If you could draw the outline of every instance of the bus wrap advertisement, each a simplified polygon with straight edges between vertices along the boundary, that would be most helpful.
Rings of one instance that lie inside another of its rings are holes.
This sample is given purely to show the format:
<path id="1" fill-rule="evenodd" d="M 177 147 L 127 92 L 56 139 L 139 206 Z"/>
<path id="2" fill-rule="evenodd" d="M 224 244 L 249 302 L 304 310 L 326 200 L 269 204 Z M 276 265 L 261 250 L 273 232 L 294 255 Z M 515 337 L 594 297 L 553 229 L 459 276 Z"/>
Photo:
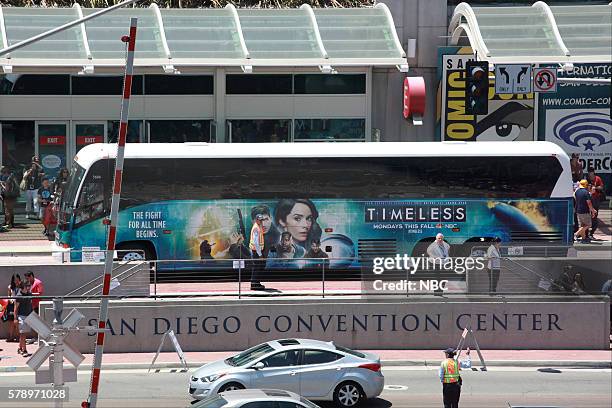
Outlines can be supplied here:
<path id="1" fill-rule="evenodd" d="M 474 242 L 485 241 L 498 237 L 504 242 L 514 242 L 518 236 L 539 240 L 541 236 L 552 237 L 560 244 L 570 239 L 571 227 L 568 223 L 572 209 L 570 199 L 524 199 L 510 200 L 482 199 L 413 199 L 391 200 L 301 199 L 249 200 L 191 200 L 167 201 L 138 205 L 124 209 L 120 213 L 117 241 L 149 241 L 154 245 L 157 260 L 224 260 L 250 258 L 249 235 L 255 217 L 259 214 L 263 215 L 264 247 L 268 268 L 305 269 L 309 264 L 307 258 L 322 258 L 313 254 L 313 246 L 318 246 L 327 256 L 331 268 L 355 268 L 360 266 L 360 246 L 367 245 L 375 249 L 377 243 L 384 242 L 388 253 L 389 245 L 399 254 L 415 254 L 424 243 L 428 245 L 439 232 L 443 233 L 447 242 L 458 251 L 466 241 Z M 107 226 L 98 218 L 70 232 L 73 248 L 104 248 Z M 82 255 L 73 251 L 73 261 L 80 261 Z"/>

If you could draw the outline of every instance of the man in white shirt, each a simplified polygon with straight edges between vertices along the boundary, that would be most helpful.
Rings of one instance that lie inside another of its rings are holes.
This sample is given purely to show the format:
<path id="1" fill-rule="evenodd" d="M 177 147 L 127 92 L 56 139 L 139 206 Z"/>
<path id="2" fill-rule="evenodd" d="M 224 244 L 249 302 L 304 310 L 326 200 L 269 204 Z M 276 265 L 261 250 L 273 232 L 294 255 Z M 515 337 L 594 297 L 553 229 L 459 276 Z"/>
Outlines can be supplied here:
<path id="1" fill-rule="evenodd" d="M 444 259 L 449 257 L 450 245 L 444 241 L 444 236 L 441 232 L 436 235 L 436 240 L 429 245 L 426 252 L 430 258 L 439 258 Z"/>
<path id="2" fill-rule="evenodd" d="M 489 289 L 489 293 L 491 294 L 496 292 L 497 286 L 499 280 L 500 272 L 500 253 L 501 239 L 498 237 L 496 237 L 493 242 L 488 249 L 486 254 L 486 258 L 488 261 Z"/>

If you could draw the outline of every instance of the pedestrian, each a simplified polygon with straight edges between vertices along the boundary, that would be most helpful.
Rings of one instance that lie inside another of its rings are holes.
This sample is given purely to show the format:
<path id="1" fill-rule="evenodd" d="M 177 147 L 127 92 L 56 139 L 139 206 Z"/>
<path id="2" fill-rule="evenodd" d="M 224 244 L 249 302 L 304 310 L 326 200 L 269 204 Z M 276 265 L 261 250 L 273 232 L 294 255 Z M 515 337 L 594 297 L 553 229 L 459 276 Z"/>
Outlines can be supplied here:
<path id="1" fill-rule="evenodd" d="M 50 184 L 49 179 L 45 177 L 42 179 L 42 183 L 41 187 L 37 191 L 37 195 L 39 206 L 39 212 L 38 216 L 44 226 L 43 235 L 47 236 L 49 234 L 50 220 L 51 214 L 47 213 L 52 210 L 52 192 Z"/>
<path id="2" fill-rule="evenodd" d="M 572 153 L 570 163 L 572 175 L 573 182 L 577 182 L 583 179 L 583 166 L 579 158 L 579 154 L 577 153 Z"/>
<path id="3" fill-rule="evenodd" d="M 33 296 L 44 296 L 44 288 L 43 283 L 40 279 L 36 278 L 34 272 L 29 269 L 24 275 L 28 285 L 30 286 L 30 291 Z M 40 299 L 32 299 L 32 307 L 33 311 L 39 314 L 39 309 Z"/>
<path id="4" fill-rule="evenodd" d="M 265 286 L 261 284 L 260 279 L 261 271 L 264 266 L 263 262 L 265 262 L 263 257 L 264 245 L 264 236 L 262 224 L 264 217 L 259 213 L 255 218 L 251 230 L 250 235 L 249 248 L 251 252 L 252 263 L 251 268 L 251 290 L 265 290 Z"/>
<path id="5" fill-rule="evenodd" d="M 596 212 L 592 205 L 591 196 L 587 189 L 588 185 L 588 181 L 584 179 L 580 181 L 580 187 L 574 192 L 575 204 L 576 208 L 575 209 L 579 224 L 579 228 L 575 236 L 576 240 L 581 239 L 580 243 L 586 243 L 590 242 L 587 233 L 592 224 L 592 219 L 596 214 Z"/>
<path id="6" fill-rule="evenodd" d="M 17 201 L 20 195 L 20 190 L 19 185 L 15 177 L 14 173 L 10 171 L 8 167 L 2 167 L 2 176 L 0 179 L 1 196 L 4 210 L 4 221 L 3 228 L 14 228 L 14 209 Z"/>
<path id="7" fill-rule="evenodd" d="M 26 341 L 27 334 L 31 331 L 25 320 L 32 311 L 32 302 L 29 283 L 22 281 L 16 294 L 17 298 L 15 302 L 15 313 L 14 318 L 18 325 L 19 337 L 19 344 L 18 353 L 25 357 L 32 356 L 27 352 Z"/>
<path id="8" fill-rule="evenodd" d="M 488 261 L 489 288 L 489 293 L 492 294 L 496 292 L 497 288 L 498 280 L 499 282 L 501 264 L 500 259 L 500 253 L 501 239 L 497 236 L 489 247 L 486 254 L 486 257 Z"/>
<path id="9" fill-rule="evenodd" d="M 458 408 L 462 383 L 462 379 L 459 372 L 462 368 L 469 369 L 471 366 L 470 349 L 467 348 L 466 353 L 467 357 L 465 361 L 461 361 L 457 358 L 455 358 L 456 350 L 453 348 L 449 348 L 444 351 L 446 357 L 442 362 L 439 369 L 439 377 L 443 387 L 443 398 L 444 408 Z"/>
<path id="10" fill-rule="evenodd" d="M 26 219 L 32 218 L 34 219 L 39 216 L 38 190 L 42 184 L 42 178 L 44 175 L 42 167 L 39 163 L 38 156 L 33 156 L 32 159 L 31 167 L 24 173 L 21 187 L 26 193 Z"/>
<path id="11" fill-rule="evenodd" d="M 441 232 L 436 235 L 435 241 L 431 243 L 428 247 L 426 252 L 430 258 L 439 258 L 444 259 L 449 257 L 450 246 L 451 245 L 444 241 L 444 236 Z"/>
<path id="12" fill-rule="evenodd" d="M 595 169 L 592 167 L 588 167 L 588 181 L 591 187 L 590 191 L 592 199 L 592 205 L 596 212 L 595 216 L 592 219 L 592 225 L 590 230 L 588 234 L 590 239 L 595 240 L 594 233 L 598 227 L 599 222 L 598 215 L 600 207 L 601 202 L 606 201 L 605 190 L 605 186 L 601 177 L 595 174 Z"/>
<path id="13" fill-rule="evenodd" d="M 67 184 L 69 176 L 69 172 L 67 168 L 62 168 L 58 174 L 58 175 L 53 184 L 52 192 L 55 197 L 58 197 L 62 195 L 65 188 Z"/>
<path id="14" fill-rule="evenodd" d="M 6 308 L 4 315 L 2 317 L 2 321 L 8 323 L 8 333 L 6 341 L 9 342 L 18 342 L 18 322 L 15 318 L 15 298 L 19 292 L 19 288 L 21 285 L 21 278 L 19 274 L 13 274 L 10 283 L 8 287 L 8 297 L 13 299 L 9 299 Z"/>

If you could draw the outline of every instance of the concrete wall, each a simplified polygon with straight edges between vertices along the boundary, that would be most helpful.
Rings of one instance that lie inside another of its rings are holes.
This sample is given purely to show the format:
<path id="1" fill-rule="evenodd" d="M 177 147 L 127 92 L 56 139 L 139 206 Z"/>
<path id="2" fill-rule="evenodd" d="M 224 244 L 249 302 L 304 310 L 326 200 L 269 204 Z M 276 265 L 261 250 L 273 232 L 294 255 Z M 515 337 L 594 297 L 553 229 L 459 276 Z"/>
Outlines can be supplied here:
<path id="1" fill-rule="evenodd" d="M 422 349 L 443 348 L 457 344 L 463 327 L 471 322 L 481 348 L 489 349 L 609 349 L 609 301 L 553 300 L 544 303 L 527 299 L 496 303 L 489 301 L 395 301 L 340 301 L 336 300 L 290 301 L 241 301 L 213 302 L 200 299 L 150 301 L 111 301 L 107 327 L 111 329 L 104 350 L 111 352 L 153 352 L 158 348 L 162 333 L 169 329 L 174 330 L 184 351 L 207 351 L 240 350 L 271 339 L 297 337 L 333 340 L 340 344 L 359 349 L 398 349 L 403 348 Z M 94 333 L 75 333 L 70 336 L 70 342 L 83 352 L 92 352 L 95 340 Z M 90 302 L 78 305 L 65 303 L 64 311 L 76 306 L 86 317 L 84 324 L 96 324 L 98 305 Z M 51 309 L 41 308 L 47 321 L 52 319 Z"/>
<path id="2" fill-rule="evenodd" d="M 403 119 L 402 111 L 403 107 L 402 98 L 404 73 L 400 73 L 397 69 L 377 68 L 373 70 L 372 123 L 372 129 L 381 129 L 381 141 L 432 141 L 440 139 L 435 133 L 437 80 L 436 73 L 438 47 L 446 45 L 448 17 L 447 0 L 379 0 L 388 6 L 392 14 L 398 35 L 404 49 L 408 51 L 408 39 L 417 39 L 416 57 L 407 59 L 411 69 L 407 76 L 422 76 L 425 80 L 427 92 L 426 112 L 423 126 L 413 126 L 411 122 Z"/>

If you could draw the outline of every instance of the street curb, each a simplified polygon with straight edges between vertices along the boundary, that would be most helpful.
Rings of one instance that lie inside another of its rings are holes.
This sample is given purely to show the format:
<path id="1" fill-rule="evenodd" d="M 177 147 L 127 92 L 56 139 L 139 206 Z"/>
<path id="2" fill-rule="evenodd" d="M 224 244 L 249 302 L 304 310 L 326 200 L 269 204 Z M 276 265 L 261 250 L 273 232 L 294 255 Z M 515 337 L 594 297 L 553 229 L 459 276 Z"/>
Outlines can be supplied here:
<path id="1" fill-rule="evenodd" d="M 561 360 L 557 361 L 539 360 L 496 360 L 484 361 L 488 367 L 533 367 L 548 368 L 552 367 L 561 368 L 578 367 L 582 368 L 605 369 L 612 369 L 612 362 L 608 361 L 582 360 Z M 381 362 L 383 367 L 411 366 L 439 367 L 441 360 L 382 360 Z M 151 363 L 109 363 L 103 365 L 102 370 L 148 369 Z M 179 363 L 156 363 L 151 371 L 153 372 L 158 369 L 170 370 L 170 369 L 178 371 L 183 368 Z M 6 367 L 0 367 L 0 373 L 19 372 L 31 372 L 32 370 L 27 366 L 8 366 Z M 189 369 L 198 368 L 208 362 L 186 363 Z M 92 368 L 91 364 L 85 364 L 78 367 L 78 371 L 88 371 Z M 481 367 L 480 362 L 473 360 L 473 367 Z"/>

